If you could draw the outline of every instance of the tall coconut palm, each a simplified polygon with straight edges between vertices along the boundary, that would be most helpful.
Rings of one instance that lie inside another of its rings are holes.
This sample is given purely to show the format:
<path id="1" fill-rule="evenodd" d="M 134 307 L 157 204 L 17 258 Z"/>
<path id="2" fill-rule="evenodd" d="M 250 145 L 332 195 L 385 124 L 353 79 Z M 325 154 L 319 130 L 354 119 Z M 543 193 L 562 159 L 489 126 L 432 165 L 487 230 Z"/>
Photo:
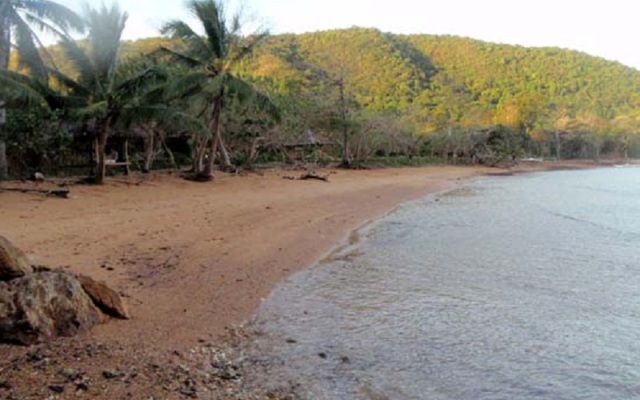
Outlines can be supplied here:
<path id="1" fill-rule="evenodd" d="M 0 70 L 6 70 L 9 65 L 9 61 L 12 45 L 18 48 L 18 61 L 20 66 L 28 68 L 31 73 L 43 79 L 46 75 L 46 70 L 37 48 L 43 46 L 34 29 L 61 36 L 65 35 L 71 30 L 82 30 L 83 23 L 80 17 L 68 8 L 53 1 L 45 0 L 0 0 Z M 6 176 L 7 169 L 5 144 L 0 136 L 0 180 Z"/>
<path id="2" fill-rule="evenodd" d="M 68 39 L 59 41 L 65 55 L 73 63 L 75 76 L 71 77 L 56 70 L 49 71 L 62 87 L 66 88 L 68 98 L 75 99 L 77 106 L 71 110 L 71 114 L 88 122 L 93 128 L 96 138 L 96 156 L 97 160 L 96 183 L 102 184 L 105 176 L 106 162 L 105 151 L 108 137 L 120 118 L 127 113 L 133 113 L 142 116 L 149 108 L 139 106 L 138 99 L 156 83 L 165 77 L 159 69 L 151 66 L 135 72 L 130 69 L 118 70 L 118 58 L 121 42 L 121 35 L 126 25 L 127 15 L 115 4 L 110 7 L 103 5 L 99 9 L 86 8 L 85 17 L 89 32 L 86 47 L 82 47 L 75 41 Z"/>
<path id="3" fill-rule="evenodd" d="M 221 128 L 221 115 L 225 102 L 225 98 L 232 94 L 244 101 L 254 100 L 263 105 L 270 105 L 268 98 L 257 91 L 249 84 L 232 73 L 234 66 L 251 53 L 255 47 L 267 34 L 261 33 L 245 37 L 241 36 L 241 25 L 239 15 L 228 20 L 222 3 L 215 0 L 190 0 L 187 4 L 188 9 L 197 20 L 204 32 L 202 37 L 185 22 L 177 20 L 168 22 L 162 29 L 162 33 L 181 40 L 186 46 L 186 51 L 164 48 L 160 50 L 194 69 L 171 84 L 167 92 L 178 97 L 189 97 L 193 104 L 200 105 L 208 125 L 209 137 L 205 139 L 209 150 L 208 162 L 203 161 L 204 151 L 198 152 L 195 166 L 198 177 L 204 179 L 213 179 L 214 158 L 219 150 L 222 156 L 221 162 L 223 169 L 233 168 L 223 140 Z M 206 147 L 196 144 L 196 149 Z"/>

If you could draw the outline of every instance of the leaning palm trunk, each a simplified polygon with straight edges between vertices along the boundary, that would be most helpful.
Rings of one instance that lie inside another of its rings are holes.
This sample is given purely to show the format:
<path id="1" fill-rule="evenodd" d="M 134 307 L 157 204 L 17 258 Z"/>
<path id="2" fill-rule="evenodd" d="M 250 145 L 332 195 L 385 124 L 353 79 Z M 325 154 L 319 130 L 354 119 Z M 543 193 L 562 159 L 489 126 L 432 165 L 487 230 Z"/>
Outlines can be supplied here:
<path id="1" fill-rule="evenodd" d="M 7 69 L 9 64 L 11 33 L 10 27 L 6 20 L 0 18 L 0 69 Z M 0 180 L 5 180 L 8 176 L 8 164 L 6 152 L 6 144 L 0 136 Z M 0 99 L 1 104 L 3 99 Z"/>
<path id="2" fill-rule="evenodd" d="M 203 173 L 204 165 L 204 158 L 208 142 L 208 139 L 196 136 L 194 146 L 194 150 L 192 164 L 192 171 L 197 175 Z"/>
<path id="3" fill-rule="evenodd" d="M 6 144 L 4 141 L 0 140 L 0 180 L 4 180 L 8 178 L 8 165 L 6 153 Z"/>
<path id="4" fill-rule="evenodd" d="M 210 113 L 210 120 L 209 129 L 212 134 L 212 137 L 209 141 L 209 157 L 204 169 L 200 175 L 200 177 L 208 180 L 213 178 L 213 169 L 215 162 L 215 158 L 218 148 L 219 147 L 223 147 L 221 141 L 220 119 L 222 104 L 222 97 L 218 96 L 214 101 Z"/>
<path id="5" fill-rule="evenodd" d="M 169 159 L 172 168 L 174 169 L 178 169 L 178 167 L 173 153 L 167 144 L 165 139 L 165 135 L 166 133 L 162 131 L 158 132 L 158 137 L 160 141 L 162 147 Z"/>
<path id="6" fill-rule="evenodd" d="M 4 18 L 0 17 L 0 68 L 4 69 L 8 69 L 11 45 L 11 28 L 8 22 Z"/>
<path id="7" fill-rule="evenodd" d="M 227 149 L 222 136 L 220 128 L 219 127 L 216 133 L 216 138 L 218 142 L 220 151 L 221 158 L 220 163 L 220 169 L 225 172 L 235 172 L 236 168 L 231 162 L 230 155 Z"/>
<path id="8" fill-rule="evenodd" d="M 154 130 L 151 128 L 140 128 L 138 132 L 142 134 L 143 138 L 144 148 L 144 161 L 142 171 L 144 173 L 149 173 L 155 157 L 156 147 Z"/>
<path id="9" fill-rule="evenodd" d="M 97 166 L 95 179 L 97 184 L 103 184 L 106 173 L 106 144 L 111 125 L 110 117 L 106 117 L 100 125 L 100 129 L 98 133 L 96 144 L 96 148 Z"/>

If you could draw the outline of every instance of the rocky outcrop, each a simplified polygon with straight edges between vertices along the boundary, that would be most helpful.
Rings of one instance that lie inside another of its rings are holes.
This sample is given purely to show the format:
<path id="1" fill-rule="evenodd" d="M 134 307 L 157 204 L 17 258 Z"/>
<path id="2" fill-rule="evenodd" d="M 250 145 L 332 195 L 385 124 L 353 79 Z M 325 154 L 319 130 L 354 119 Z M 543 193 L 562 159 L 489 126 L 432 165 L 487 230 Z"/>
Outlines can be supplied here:
<path id="1" fill-rule="evenodd" d="M 130 316 L 126 307 L 119 294 L 102 282 L 98 282 L 87 276 L 78 275 L 77 278 L 84 290 L 98 308 L 106 314 L 112 317 L 122 319 L 129 319 Z"/>
<path id="2" fill-rule="evenodd" d="M 32 272 L 32 269 L 28 259 L 24 252 L 15 246 L 4 237 L 0 235 L 0 281 L 9 281 L 9 280 L 24 276 Z"/>
<path id="3" fill-rule="evenodd" d="M 5 238 L 0 235 L 0 342 L 16 343 L 28 345 L 60 336 L 71 336 L 91 328 L 97 324 L 106 321 L 108 316 L 124 319 L 129 319 L 128 310 L 118 293 L 108 287 L 105 283 L 97 282 L 86 276 L 77 276 L 65 271 L 53 271 L 45 267 L 32 267 L 24 252 L 12 244 Z"/>
<path id="4" fill-rule="evenodd" d="M 36 273 L 6 282 L 0 282 L 0 342 L 8 342 L 28 345 L 59 336 L 71 336 L 89 329 L 107 319 L 87 294 L 80 283 L 74 276 L 61 271 Z"/>

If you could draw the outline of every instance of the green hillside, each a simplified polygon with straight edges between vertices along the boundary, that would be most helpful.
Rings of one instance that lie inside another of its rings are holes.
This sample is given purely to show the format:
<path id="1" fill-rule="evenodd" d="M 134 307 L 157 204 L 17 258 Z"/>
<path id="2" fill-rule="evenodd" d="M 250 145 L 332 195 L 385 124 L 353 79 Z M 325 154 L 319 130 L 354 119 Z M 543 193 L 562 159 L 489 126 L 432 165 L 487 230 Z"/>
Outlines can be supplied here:
<path id="1" fill-rule="evenodd" d="M 240 73 L 256 82 L 273 96 L 313 97 L 312 101 L 324 103 L 337 101 L 339 81 L 344 84 L 344 89 L 352 104 L 350 109 L 390 113 L 411 123 L 415 132 L 428 133 L 453 128 L 483 127 L 500 124 L 533 132 L 558 129 L 585 129 L 600 133 L 640 130 L 640 71 L 617 63 L 576 51 L 556 48 L 533 48 L 491 43 L 461 37 L 428 35 L 398 35 L 381 32 L 375 29 L 353 28 L 296 35 L 276 35 L 267 39 L 250 60 L 242 65 Z M 162 37 L 123 42 L 121 58 L 126 59 L 151 53 L 160 45 L 171 46 L 171 41 Z M 60 69 L 69 70 L 56 46 L 51 49 Z"/>
<path id="2" fill-rule="evenodd" d="M 251 62 L 244 66 L 243 72 L 273 90 L 292 93 L 325 89 L 339 79 L 344 79 L 346 90 L 364 109 L 393 112 L 412 119 L 420 131 L 431 132 L 453 125 L 460 127 L 500 124 L 532 130 L 547 130 L 559 122 L 568 121 L 595 129 L 612 129 L 624 120 L 627 128 L 630 120 L 635 121 L 640 109 L 640 72 L 624 65 L 575 51 L 553 48 L 534 48 L 488 43 L 472 39 L 449 36 L 386 34 L 374 29 L 354 28 L 297 35 L 273 36 L 262 46 Z"/>
<path id="3" fill-rule="evenodd" d="M 429 35 L 398 35 L 364 27 L 294 35 L 288 34 L 267 37 L 250 55 L 234 65 L 231 72 L 266 93 L 280 112 L 276 122 L 262 111 L 243 106 L 230 93 L 221 121 L 227 147 L 236 163 L 281 160 L 290 162 L 301 154 L 289 154 L 287 148 L 322 143 L 321 150 L 301 156 L 309 160 L 332 162 L 346 156 L 357 163 L 371 161 L 397 159 L 494 164 L 507 163 L 524 156 L 565 158 L 640 157 L 640 71 L 612 61 L 571 50 L 555 48 L 534 48 L 492 43 L 461 37 Z M 166 38 L 159 37 L 121 43 L 119 68 L 126 72 L 154 62 L 165 71 L 170 83 L 193 70 L 158 55 L 159 46 L 181 50 L 181 44 Z M 195 132 L 170 127 L 157 130 L 160 134 L 193 147 Z M 48 48 L 56 67 L 73 77 L 72 63 L 58 45 Z M 24 120 L 43 121 L 39 114 L 22 117 L 12 112 L 14 120 L 7 135 L 21 138 L 26 130 Z M 43 137 L 55 130 L 60 117 L 55 114 L 49 124 L 55 128 L 31 127 Z M 12 149 L 17 160 L 23 159 L 24 139 L 15 139 Z M 179 108 L 188 105 L 172 100 L 165 106 Z M 189 154 L 181 148 L 183 158 L 191 158 L 196 149 L 191 148 Z M 140 57 L 145 58 L 141 63 L 125 63 Z"/>

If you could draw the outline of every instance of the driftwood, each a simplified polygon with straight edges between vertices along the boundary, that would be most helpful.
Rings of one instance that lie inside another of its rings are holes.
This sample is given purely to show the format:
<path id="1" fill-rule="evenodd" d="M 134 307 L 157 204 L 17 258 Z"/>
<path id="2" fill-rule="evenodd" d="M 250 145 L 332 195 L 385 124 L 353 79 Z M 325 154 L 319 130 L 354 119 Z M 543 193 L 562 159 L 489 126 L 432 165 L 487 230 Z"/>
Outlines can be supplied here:
<path id="1" fill-rule="evenodd" d="M 50 196 L 62 198 L 69 198 L 70 191 L 68 188 L 54 189 L 43 189 L 21 188 L 0 188 L 0 190 L 9 191 L 13 191 L 25 193 L 34 193 L 43 194 L 46 196 Z"/>
<path id="2" fill-rule="evenodd" d="M 305 173 L 298 177 L 290 176 L 283 176 L 283 179 L 294 180 L 318 180 L 326 182 L 328 182 L 328 176 L 330 175 L 321 176 L 316 174 L 316 173 L 312 171 L 310 172 Z"/>

